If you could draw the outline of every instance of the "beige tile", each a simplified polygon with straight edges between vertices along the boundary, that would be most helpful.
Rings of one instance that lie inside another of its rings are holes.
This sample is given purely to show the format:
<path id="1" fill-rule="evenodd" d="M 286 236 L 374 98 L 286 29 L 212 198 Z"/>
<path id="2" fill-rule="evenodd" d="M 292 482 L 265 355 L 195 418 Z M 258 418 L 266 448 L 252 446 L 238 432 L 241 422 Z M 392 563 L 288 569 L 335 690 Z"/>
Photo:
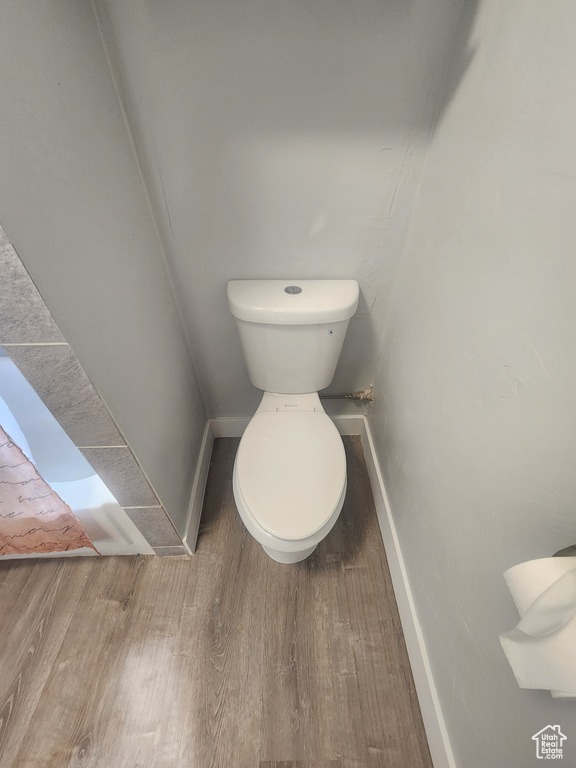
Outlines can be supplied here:
<path id="1" fill-rule="evenodd" d="M 136 461 L 129 447 L 108 448 L 98 447 L 89 447 L 79 449 L 115 497 L 120 505 L 126 507 L 140 506 L 145 507 L 158 506 L 159 502 Z"/>
<path id="2" fill-rule="evenodd" d="M 104 403 L 85 374 L 72 350 L 66 346 L 15 346 L 4 348 L 9 355 L 75 444 L 81 446 L 124 445 L 125 441 L 116 427 Z"/>
<path id="3" fill-rule="evenodd" d="M 189 556 L 187 552 L 183 546 L 172 546 L 170 547 L 154 547 L 154 550 L 157 555 L 162 557 L 167 556 Z"/>
<path id="4" fill-rule="evenodd" d="M 20 259 L 1 228 L 0 229 L 0 345 L 11 343 L 44 343 L 65 341 L 38 291 Z"/>
<path id="5" fill-rule="evenodd" d="M 181 540 L 173 526 L 168 516 L 162 507 L 154 507 L 152 508 L 125 508 L 125 512 L 143 535 L 152 547 L 162 547 L 181 546 Z"/>

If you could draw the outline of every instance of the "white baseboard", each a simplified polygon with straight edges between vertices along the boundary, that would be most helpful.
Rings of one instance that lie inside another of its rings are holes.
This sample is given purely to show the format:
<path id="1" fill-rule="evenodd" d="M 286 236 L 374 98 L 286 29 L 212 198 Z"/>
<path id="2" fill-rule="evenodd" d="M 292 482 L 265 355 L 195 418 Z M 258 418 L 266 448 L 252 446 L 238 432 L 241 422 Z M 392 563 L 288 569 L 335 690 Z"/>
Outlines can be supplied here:
<path id="1" fill-rule="evenodd" d="M 194 477 L 183 542 L 184 546 L 190 555 L 195 551 L 203 504 L 214 439 L 214 435 L 210 421 L 207 421 L 204 431 Z"/>
<path id="2" fill-rule="evenodd" d="M 241 437 L 250 420 L 250 417 L 224 417 L 210 420 L 210 422 L 212 433 L 215 438 L 222 437 Z"/>
<path id="3" fill-rule="evenodd" d="M 363 447 L 380 528 L 386 553 L 410 662 L 434 768 L 457 768 L 454 758 L 435 686 L 429 661 L 408 578 L 368 421 L 364 415 L 331 416 L 341 435 L 360 435 Z M 240 437 L 249 423 L 250 418 L 220 418 L 209 421 L 212 437 Z"/>
<path id="4" fill-rule="evenodd" d="M 331 416 L 332 421 L 334 422 L 338 430 L 341 435 L 362 435 L 365 430 L 365 417 L 361 415 L 343 415 L 339 416 Z"/>
<path id="5" fill-rule="evenodd" d="M 436 690 L 426 648 L 396 531 L 369 425 L 366 417 L 362 417 L 364 427 L 361 437 L 373 495 L 403 630 L 405 640 L 434 768 L 457 768 Z"/>

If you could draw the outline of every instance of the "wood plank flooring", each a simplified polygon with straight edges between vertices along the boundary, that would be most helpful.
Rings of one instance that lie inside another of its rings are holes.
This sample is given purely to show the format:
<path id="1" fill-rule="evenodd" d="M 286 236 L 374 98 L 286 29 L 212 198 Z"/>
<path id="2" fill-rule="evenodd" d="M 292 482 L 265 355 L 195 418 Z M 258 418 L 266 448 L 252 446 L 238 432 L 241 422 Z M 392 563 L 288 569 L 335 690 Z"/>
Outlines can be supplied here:
<path id="1" fill-rule="evenodd" d="M 381 541 L 359 438 L 345 438 L 350 480 L 345 507 L 333 531 L 308 560 L 292 566 L 273 562 L 246 532 L 235 509 L 230 482 L 237 439 L 218 439 L 215 443 L 197 554 L 192 558 L 119 557 L 0 562 L 0 768 L 404 768 L 432 768 Z"/>

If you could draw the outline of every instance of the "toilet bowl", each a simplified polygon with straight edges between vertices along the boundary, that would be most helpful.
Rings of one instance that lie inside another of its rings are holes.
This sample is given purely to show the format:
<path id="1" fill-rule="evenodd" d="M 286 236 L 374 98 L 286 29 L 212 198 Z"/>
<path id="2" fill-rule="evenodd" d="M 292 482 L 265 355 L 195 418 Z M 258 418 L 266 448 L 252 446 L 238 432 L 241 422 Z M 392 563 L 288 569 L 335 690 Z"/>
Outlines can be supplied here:
<path id="1" fill-rule="evenodd" d="M 232 280 L 227 287 L 229 307 L 235 319 L 250 381 L 264 393 L 258 408 L 244 432 L 236 455 L 233 477 L 234 496 L 239 513 L 247 529 L 273 559 L 286 563 L 298 562 L 309 556 L 334 525 L 343 506 L 346 490 L 346 462 L 343 444 L 337 429 L 322 407 L 318 393 L 332 382 L 350 319 L 356 311 L 359 295 L 358 283 L 353 280 Z"/>
<path id="2" fill-rule="evenodd" d="M 243 434 L 236 456 L 233 474 L 233 491 L 239 514 L 249 532 L 263 547 L 269 556 L 278 562 L 294 563 L 307 558 L 335 524 L 343 505 L 346 492 L 346 460 L 342 440 L 335 426 L 322 407 L 318 394 L 285 395 L 265 392 L 260 405 Z"/>

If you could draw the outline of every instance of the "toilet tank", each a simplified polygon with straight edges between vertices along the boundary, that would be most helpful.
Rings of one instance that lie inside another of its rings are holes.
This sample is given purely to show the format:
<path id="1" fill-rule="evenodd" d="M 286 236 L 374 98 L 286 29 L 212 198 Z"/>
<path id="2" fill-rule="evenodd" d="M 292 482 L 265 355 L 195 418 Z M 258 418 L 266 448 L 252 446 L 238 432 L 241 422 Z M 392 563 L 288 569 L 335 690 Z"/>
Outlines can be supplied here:
<path id="1" fill-rule="evenodd" d="M 270 392 L 297 394 L 316 392 L 328 386 L 332 381 L 350 319 L 356 310 L 359 296 L 358 283 L 354 280 L 235 280 L 229 282 L 227 291 L 230 310 L 236 319 L 243 351 L 251 381 L 257 388 Z"/>

